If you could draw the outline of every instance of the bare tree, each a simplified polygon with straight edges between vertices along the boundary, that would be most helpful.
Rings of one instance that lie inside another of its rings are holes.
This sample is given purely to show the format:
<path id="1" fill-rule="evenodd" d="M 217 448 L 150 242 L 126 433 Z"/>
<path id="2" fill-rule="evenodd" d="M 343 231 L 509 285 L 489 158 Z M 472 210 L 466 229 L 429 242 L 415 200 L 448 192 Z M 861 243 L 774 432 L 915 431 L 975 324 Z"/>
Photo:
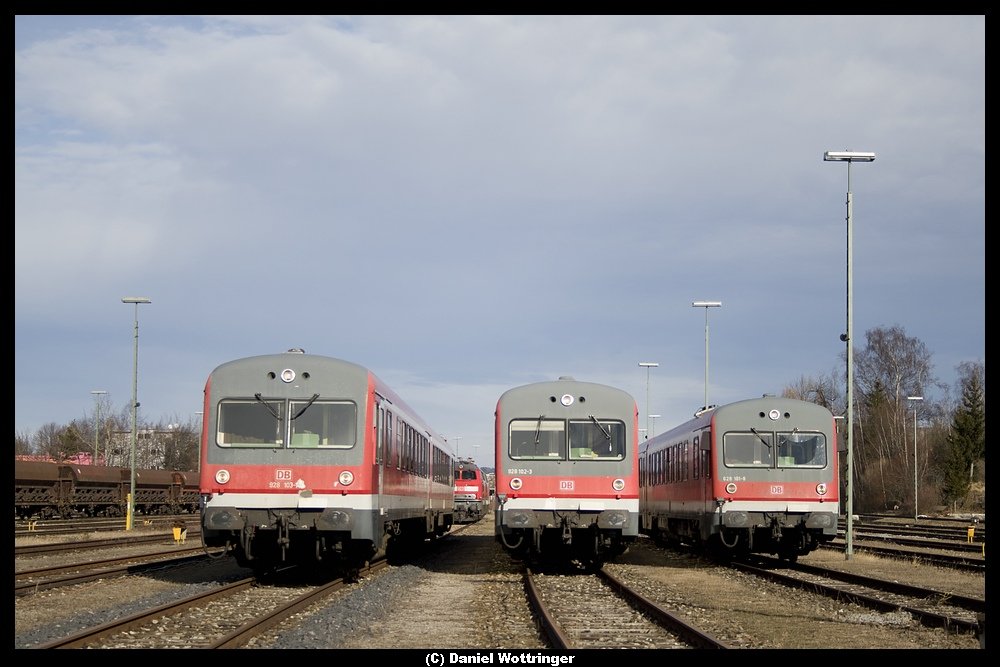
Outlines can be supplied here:
<path id="1" fill-rule="evenodd" d="M 15 456 L 28 455 L 32 454 L 34 451 L 32 443 L 31 433 L 27 432 L 19 433 L 15 430 Z"/>
<path id="2" fill-rule="evenodd" d="M 63 431 L 66 427 L 60 426 L 54 422 L 45 423 L 34 435 L 33 440 L 33 450 L 39 455 L 48 456 L 56 460 L 62 460 L 63 456 L 61 436 Z"/>
<path id="3" fill-rule="evenodd" d="M 934 381 L 931 375 L 931 356 L 922 341 L 908 336 L 900 326 L 886 328 L 877 327 L 866 332 L 866 345 L 855 353 L 855 376 L 858 417 L 853 449 L 856 467 L 857 495 L 861 508 L 880 509 L 887 503 L 912 497 L 912 486 L 904 482 L 913 475 L 912 456 L 908 454 L 908 447 L 912 447 L 906 427 L 907 396 L 923 395 L 925 387 Z"/>
<path id="4" fill-rule="evenodd" d="M 808 401 L 825 407 L 835 414 L 843 413 L 845 406 L 844 392 L 842 386 L 844 380 L 838 380 L 836 372 L 832 372 L 827 376 L 821 376 L 814 378 L 810 376 L 802 376 L 795 384 L 785 387 L 782 393 L 782 397 Z"/>

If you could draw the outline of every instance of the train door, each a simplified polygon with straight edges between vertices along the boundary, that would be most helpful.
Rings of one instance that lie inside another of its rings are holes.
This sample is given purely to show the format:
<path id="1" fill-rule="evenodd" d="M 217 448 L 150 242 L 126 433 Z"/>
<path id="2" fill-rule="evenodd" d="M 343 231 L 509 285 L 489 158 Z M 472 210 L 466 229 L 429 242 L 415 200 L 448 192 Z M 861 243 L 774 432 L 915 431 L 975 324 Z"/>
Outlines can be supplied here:
<path id="1" fill-rule="evenodd" d="M 695 460 L 697 484 L 700 490 L 697 496 L 699 513 L 703 516 L 712 512 L 714 500 L 712 492 L 711 469 L 711 445 L 710 430 L 706 428 L 695 434 L 693 447 Z"/>
<path id="2" fill-rule="evenodd" d="M 648 485 L 647 456 L 645 451 L 640 451 L 638 457 L 639 493 L 640 523 L 642 528 L 648 528 L 648 522 L 646 517 L 643 513 L 643 509 L 648 507 Z"/>
<path id="3" fill-rule="evenodd" d="M 375 455 L 376 475 L 375 473 L 376 487 L 375 494 L 376 506 L 380 512 L 384 509 L 383 497 L 383 490 L 385 463 L 390 450 L 387 445 L 388 439 L 386 433 L 386 410 L 382 405 L 380 400 L 376 397 L 375 419 L 376 441 L 376 451 Z"/>

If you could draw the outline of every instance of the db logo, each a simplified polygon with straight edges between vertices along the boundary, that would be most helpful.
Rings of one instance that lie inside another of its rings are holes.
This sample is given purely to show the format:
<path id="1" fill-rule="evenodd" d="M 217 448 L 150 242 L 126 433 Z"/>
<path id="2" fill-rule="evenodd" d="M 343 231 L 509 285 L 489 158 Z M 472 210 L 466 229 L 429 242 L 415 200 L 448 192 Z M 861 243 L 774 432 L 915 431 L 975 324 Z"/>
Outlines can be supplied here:
<path id="1" fill-rule="evenodd" d="M 574 491 L 574 480 L 561 480 L 559 483 L 559 487 L 561 491 Z"/>
<path id="2" fill-rule="evenodd" d="M 290 481 L 292 478 L 292 470 L 277 469 L 275 472 L 275 479 L 279 481 Z"/>
<path id="3" fill-rule="evenodd" d="M 774 495 L 779 495 L 783 494 L 783 487 L 779 485 L 773 485 L 775 486 L 771 486 L 771 494 Z"/>

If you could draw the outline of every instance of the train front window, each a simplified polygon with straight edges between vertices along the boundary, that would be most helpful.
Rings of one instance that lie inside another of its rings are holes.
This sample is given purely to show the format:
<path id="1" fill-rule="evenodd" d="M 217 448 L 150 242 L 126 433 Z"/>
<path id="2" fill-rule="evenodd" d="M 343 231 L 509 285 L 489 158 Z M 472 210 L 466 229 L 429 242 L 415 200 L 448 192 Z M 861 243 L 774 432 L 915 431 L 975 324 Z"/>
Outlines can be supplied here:
<path id="1" fill-rule="evenodd" d="M 728 467 L 773 467 L 773 444 L 774 434 L 770 432 L 760 432 L 752 428 L 751 432 L 728 432 L 723 435 L 723 456 L 724 464 Z"/>
<path id="2" fill-rule="evenodd" d="M 357 407 L 353 402 L 343 401 L 337 402 L 311 401 L 290 401 L 290 414 L 298 416 L 291 421 L 290 448 L 323 448 L 346 449 L 355 446 L 357 439 Z"/>
<path id="3" fill-rule="evenodd" d="M 623 422 L 617 421 L 604 421 L 594 418 L 586 420 L 570 421 L 569 428 L 569 448 L 571 460 L 622 460 L 625 455 L 625 426 Z"/>
<path id="4" fill-rule="evenodd" d="M 248 447 L 271 448 L 283 446 L 283 442 L 285 406 L 283 401 L 237 400 L 228 400 L 220 403 L 218 413 L 216 443 L 222 447 Z"/>
<path id="5" fill-rule="evenodd" d="M 219 404 L 216 442 L 219 447 L 250 448 L 325 448 L 344 449 L 355 447 L 357 439 L 357 406 L 351 401 L 317 401 L 313 399 L 302 401 L 262 398 L 251 400 L 225 400 Z"/>
<path id="6" fill-rule="evenodd" d="M 512 459 L 530 459 L 541 460 L 566 459 L 566 426 L 563 420 L 547 420 L 542 417 L 527 419 L 516 419 L 511 421 L 509 427 L 509 454 Z"/>
<path id="7" fill-rule="evenodd" d="M 778 433 L 778 454 L 777 463 L 779 467 L 800 467 L 821 468 L 827 466 L 826 439 L 823 433 L 791 431 L 791 432 Z"/>

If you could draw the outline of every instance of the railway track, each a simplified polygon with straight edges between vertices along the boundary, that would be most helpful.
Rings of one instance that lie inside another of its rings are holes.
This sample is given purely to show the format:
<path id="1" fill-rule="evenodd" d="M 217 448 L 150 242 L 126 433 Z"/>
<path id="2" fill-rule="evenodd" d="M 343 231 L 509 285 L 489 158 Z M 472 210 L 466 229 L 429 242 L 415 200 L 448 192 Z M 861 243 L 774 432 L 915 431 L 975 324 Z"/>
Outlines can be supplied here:
<path id="1" fill-rule="evenodd" d="M 525 577 L 529 598 L 553 647 L 560 650 L 598 648 L 666 649 L 671 648 L 730 648 L 726 645 L 649 600 L 603 569 L 592 575 L 539 574 L 526 569 Z"/>
<path id="2" fill-rule="evenodd" d="M 734 569 L 786 585 L 815 592 L 835 599 L 848 601 L 882 612 L 906 612 L 928 627 L 936 627 L 951 631 L 974 633 L 986 632 L 980 625 L 980 615 L 986 615 L 986 599 L 960 595 L 949 592 L 841 571 L 835 569 L 782 561 L 773 558 L 757 557 L 752 562 L 732 563 Z"/>
<path id="3" fill-rule="evenodd" d="M 63 552 L 74 552 L 112 548 L 134 545 L 161 544 L 168 544 L 173 537 L 164 533 L 156 533 L 133 536 L 79 541 L 15 545 L 14 552 L 15 556 L 40 555 L 51 554 Z M 188 532 L 183 543 L 200 544 L 200 531 L 192 533 Z"/>
<path id="4" fill-rule="evenodd" d="M 209 560 L 211 556 L 207 554 L 205 548 L 200 546 L 186 548 L 169 553 L 159 552 L 131 555 L 91 561 L 63 564 L 40 568 L 25 569 L 16 571 L 14 579 L 14 597 L 26 596 L 41 591 L 65 587 L 87 582 L 129 575 L 139 575 L 161 570 L 193 564 Z M 218 549 L 215 554 L 221 553 Z"/>
<path id="5" fill-rule="evenodd" d="M 34 600 L 32 610 L 49 607 L 47 616 L 32 616 L 31 626 L 16 620 L 15 647 L 53 647 L 73 635 L 89 647 L 179 647 L 206 648 L 233 644 L 253 648 L 500 648 L 534 650 L 561 646 L 542 630 L 542 614 L 531 609 L 523 573 L 495 544 L 491 522 L 484 521 L 454 530 L 424 557 L 358 582 L 341 596 L 332 591 L 287 614 L 279 611 L 296 597 L 319 590 L 316 582 L 258 581 L 243 593 L 242 612 L 226 610 L 230 603 L 202 601 L 180 613 L 165 613 L 167 601 L 207 593 L 229 582 L 243 581 L 247 572 L 226 559 L 157 573 L 122 577 L 115 582 L 82 584 L 69 592 L 15 599 L 15 618 L 25 600 Z M 730 647 L 967 647 L 978 640 L 967 631 L 926 622 L 922 631 L 905 610 L 867 612 L 844 594 L 835 601 L 804 586 L 793 589 L 748 572 L 732 571 L 680 554 L 666 553 L 642 539 L 621 562 L 605 568 L 611 579 L 573 575 L 573 586 L 592 578 L 607 597 L 597 608 L 619 605 L 616 619 L 581 610 L 588 594 L 581 589 L 566 604 L 590 630 L 578 638 L 568 616 L 556 615 L 571 650 L 591 646 L 692 647 L 684 637 L 666 638 L 667 632 L 649 619 L 656 613 L 642 602 L 623 602 L 612 580 L 618 579 L 670 614 L 697 625 L 701 633 Z M 123 633 L 120 629 L 94 641 L 81 636 L 106 624 L 149 613 L 158 614 Z M 946 573 L 957 585 L 969 579 L 969 575 Z M 861 555 L 847 564 L 848 568 L 872 559 Z M 822 560 L 837 568 L 842 559 L 825 556 Z M 956 600 L 939 602 L 930 597 L 931 610 Z M 908 564 L 904 574 L 927 568 Z M 200 628 L 202 639 L 183 633 Z M 979 612 L 948 612 L 955 617 Z M 859 643 L 859 637 L 871 637 L 870 643 Z M 77 604 L 77 611 L 59 608 Z"/>
<path id="6" fill-rule="evenodd" d="M 94 532 L 125 531 L 125 517 L 111 518 L 50 519 L 30 520 L 15 520 L 15 538 L 27 537 L 78 535 Z M 137 516 L 132 531 L 139 532 L 147 530 L 169 530 L 173 525 L 182 524 L 190 530 L 196 529 L 201 521 L 197 515 L 184 514 L 180 515 Z"/>
<path id="7" fill-rule="evenodd" d="M 89 628 L 35 647 L 38 648 L 234 648 L 244 645 L 247 641 L 344 587 L 347 582 L 341 578 L 318 585 L 262 583 L 257 577 L 250 577 L 107 623 Z M 385 566 L 384 560 L 364 569 L 362 574 L 371 574 Z"/>
<path id="8" fill-rule="evenodd" d="M 892 546 L 881 540 L 867 539 L 853 542 L 853 549 L 858 552 L 867 552 L 871 554 L 899 560 L 918 561 L 928 564 L 970 572 L 980 572 L 985 573 L 986 567 L 985 553 L 980 554 L 974 551 L 961 551 L 957 552 L 943 547 L 932 547 L 925 544 L 912 548 L 900 545 Z M 824 544 L 819 548 L 828 550 L 845 551 L 846 545 L 843 538 L 837 538 L 831 542 Z"/>

